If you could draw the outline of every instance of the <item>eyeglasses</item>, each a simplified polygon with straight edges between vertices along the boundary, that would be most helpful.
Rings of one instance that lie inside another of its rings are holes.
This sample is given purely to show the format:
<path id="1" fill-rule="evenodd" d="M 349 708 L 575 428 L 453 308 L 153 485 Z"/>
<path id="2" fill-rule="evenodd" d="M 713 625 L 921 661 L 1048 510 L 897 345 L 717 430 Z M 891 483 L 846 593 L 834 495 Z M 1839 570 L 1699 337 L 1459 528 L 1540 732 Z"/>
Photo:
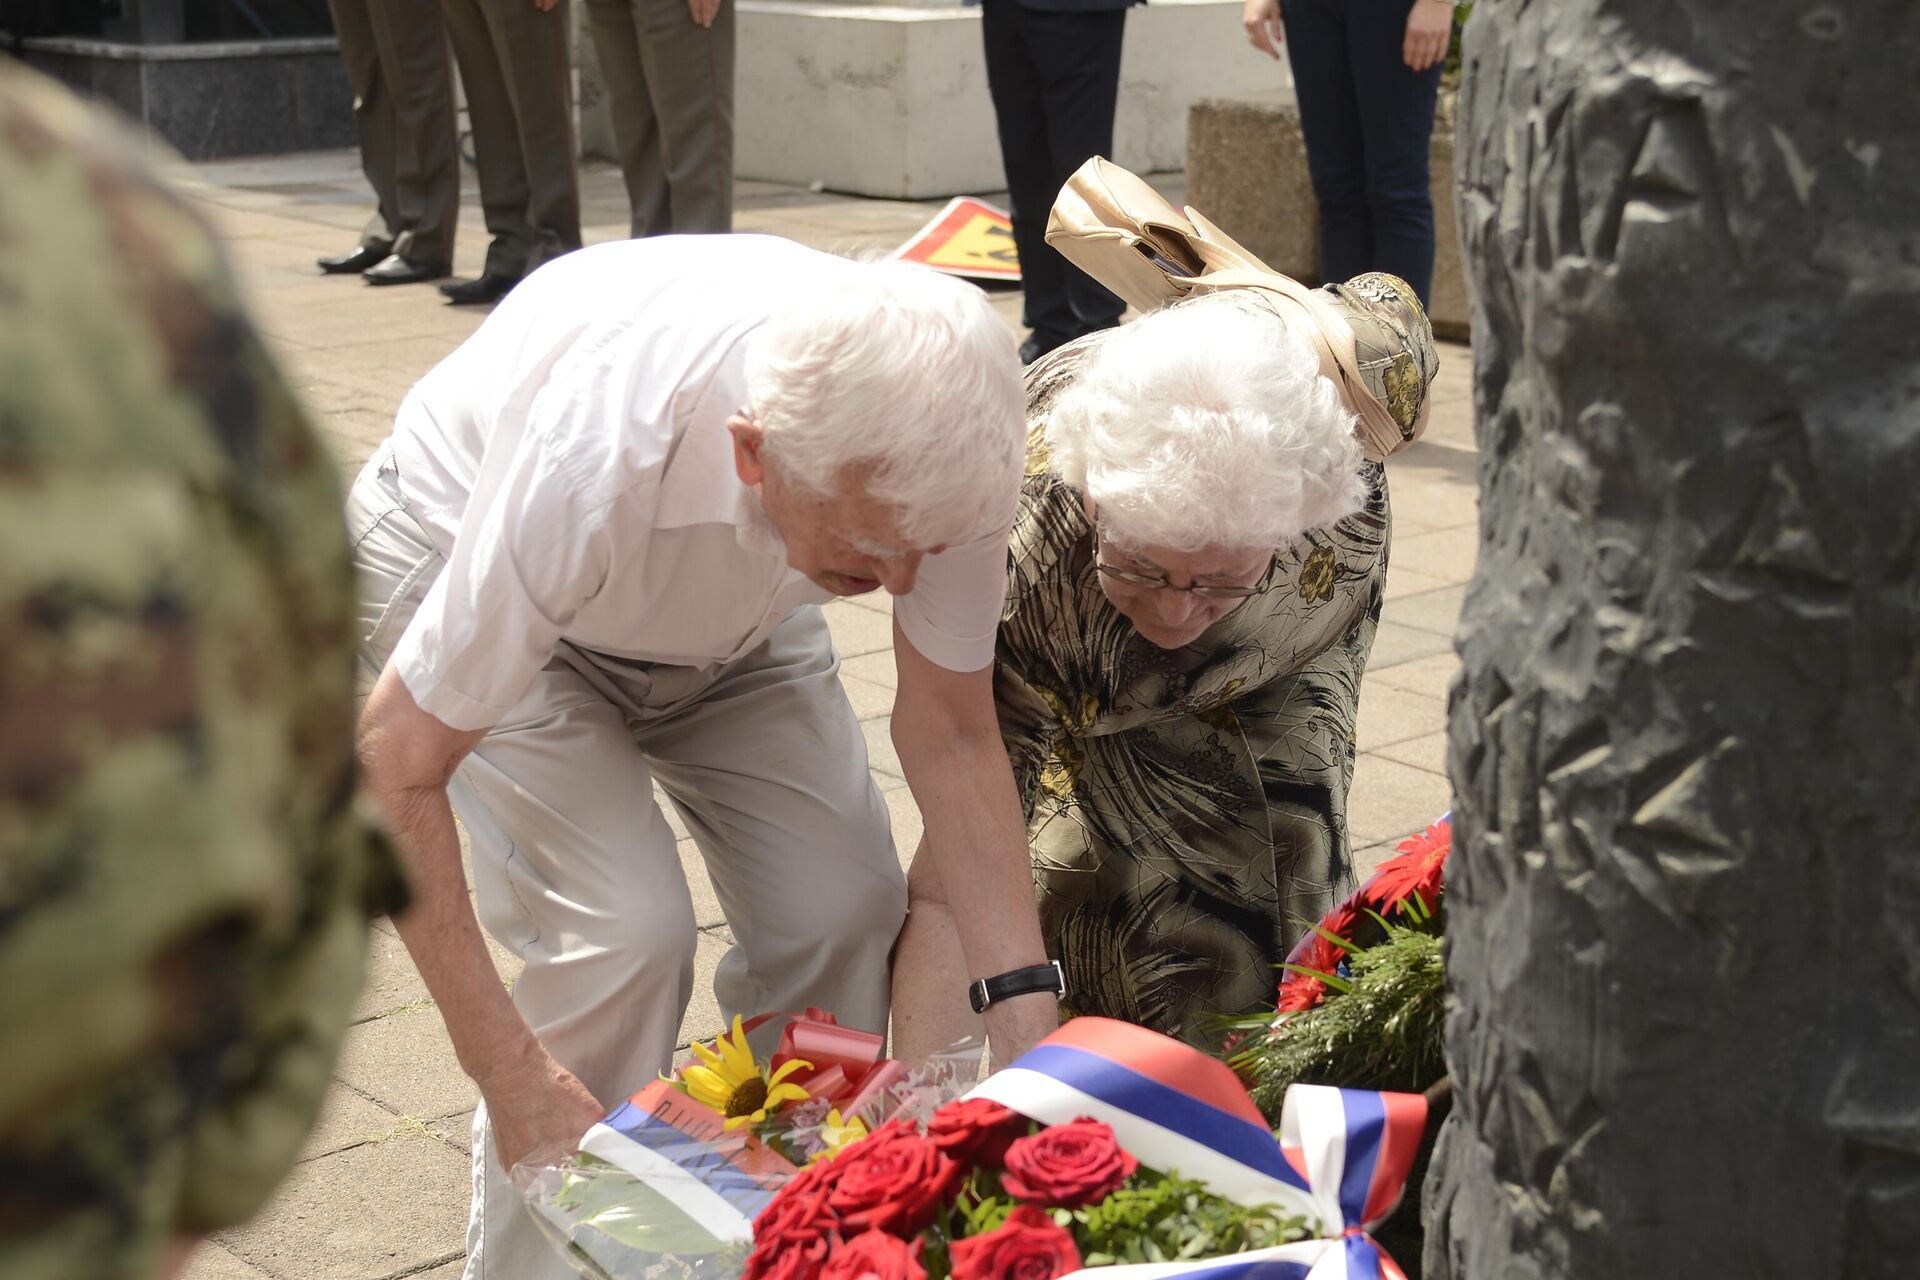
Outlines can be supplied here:
<path id="1" fill-rule="evenodd" d="M 1163 576 L 1150 576 L 1096 561 L 1098 571 L 1120 581 L 1147 589 L 1184 592 L 1207 600 L 1243 600 L 1262 593 L 1268 589 L 1266 578 L 1271 572 L 1272 561 L 1263 573 L 1260 583 L 1250 586 L 1225 586 L 1193 585 L 1186 587 L 1175 587 Z"/>

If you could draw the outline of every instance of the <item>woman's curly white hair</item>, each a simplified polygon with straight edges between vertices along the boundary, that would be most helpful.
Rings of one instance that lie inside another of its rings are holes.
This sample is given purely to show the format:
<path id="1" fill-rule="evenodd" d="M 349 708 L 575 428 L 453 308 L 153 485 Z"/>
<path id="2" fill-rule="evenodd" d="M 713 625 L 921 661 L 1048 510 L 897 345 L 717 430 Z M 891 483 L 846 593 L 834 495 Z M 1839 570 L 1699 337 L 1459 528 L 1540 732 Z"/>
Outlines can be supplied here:
<path id="1" fill-rule="evenodd" d="M 1367 495 L 1354 420 L 1305 339 L 1290 331 L 1267 306 L 1222 292 L 1189 299 L 1104 335 L 1053 407 L 1046 425 L 1052 471 L 1095 503 L 1102 533 L 1122 545 L 1192 552 L 1220 549 L 1283 547 L 1304 531 L 1328 526 L 1360 509 Z"/>

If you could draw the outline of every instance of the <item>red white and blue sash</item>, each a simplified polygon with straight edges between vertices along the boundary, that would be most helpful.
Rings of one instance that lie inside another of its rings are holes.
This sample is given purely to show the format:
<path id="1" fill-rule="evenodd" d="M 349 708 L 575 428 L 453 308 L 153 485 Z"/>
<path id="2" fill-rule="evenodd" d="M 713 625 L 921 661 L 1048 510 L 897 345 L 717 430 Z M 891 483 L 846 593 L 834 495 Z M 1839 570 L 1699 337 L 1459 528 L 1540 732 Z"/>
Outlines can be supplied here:
<path id="1" fill-rule="evenodd" d="M 1244 1204 L 1271 1204 L 1316 1226 L 1319 1239 L 1251 1253 L 1186 1263 L 1106 1267 L 1079 1280 L 1403 1280 L 1400 1268 L 1364 1234 L 1397 1206 L 1425 1127 L 1426 1102 L 1418 1095 L 1294 1085 L 1286 1095 L 1278 1141 L 1230 1068 L 1156 1032 L 1106 1019 L 1081 1018 L 1067 1024 L 1009 1067 L 984 1080 L 969 1096 L 990 1099 L 1049 1125 L 1089 1116 L 1111 1125 L 1121 1145 L 1148 1167 L 1194 1179 L 1217 1194 Z"/>

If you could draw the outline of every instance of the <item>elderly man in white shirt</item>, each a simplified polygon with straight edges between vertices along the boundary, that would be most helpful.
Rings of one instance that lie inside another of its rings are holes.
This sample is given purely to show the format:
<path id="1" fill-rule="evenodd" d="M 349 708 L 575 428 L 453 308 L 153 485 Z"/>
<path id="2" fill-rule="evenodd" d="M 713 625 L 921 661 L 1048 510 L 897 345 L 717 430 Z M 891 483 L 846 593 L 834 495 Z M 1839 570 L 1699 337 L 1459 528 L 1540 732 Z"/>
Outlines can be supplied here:
<path id="1" fill-rule="evenodd" d="M 885 1029 L 889 953 L 906 909 L 903 877 L 818 603 L 883 588 L 893 594 L 898 685 L 892 735 L 961 927 L 970 981 L 1018 972 L 986 1010 L 996 1058 L 1021 1052 L 1054 1025 L 1019 807 L 990 697 L 991 663 L 1023 451 L 1023 394 L 1008 334 L 977 289 L 901 263 L 853 263 L 770 237 L 666 237 L 609 244 L 566 256 L 529 277 L 464 345 L 418 383 L 352 490 L 349 515 L 364 588 L 365 658 L 377 675 L 360 727 L 365 781 L 385 809 L 412 880 L 415 901 L 395 922 L 441 1011 L 462 1066 L 480 1087 L 468 1280 L 534 1280 L 572 1274 L 534 1228 L 504 1172 L 527 1153 L 570 1146 L 606 1109 L 668 1065 L 694 979 L 695 917 L 671 830 L 651 797 L 657 779 L 692 831 L 736 940 L 714 982 L 728 1013 L 827 1006 L 853 1026 Z M 493 966 L 465 890 L 453 811 L 469 831 L 478 921 L 526 964 L 510 996 Z"/>

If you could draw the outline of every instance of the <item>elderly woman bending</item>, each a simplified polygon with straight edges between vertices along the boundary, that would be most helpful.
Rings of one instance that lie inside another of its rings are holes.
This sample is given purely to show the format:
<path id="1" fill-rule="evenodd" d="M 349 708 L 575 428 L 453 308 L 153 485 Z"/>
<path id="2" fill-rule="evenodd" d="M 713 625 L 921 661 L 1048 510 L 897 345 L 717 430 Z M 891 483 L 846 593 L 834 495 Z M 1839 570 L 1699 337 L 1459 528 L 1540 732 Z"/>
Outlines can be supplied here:
<path id="1" fill-rule="evenodd" d="M 997 647 L 995 689 L 1001 729 L 1024 800 L 1043 932 L 1065 975 L 1065 1009 L 1133 1021 L 1202 1044 L 1218 1041 L 1214 1018 L 1272 1007 L 1278 966 L 1295 940 L 1353 881 L 1345 820 L 1359 688 L 1381 608 L 1390 526 L 1384 468 L 1362 458 L 1353 412 L 1286 306 L 1261 290 L 1241 288 L 1206 294 L 1060 349 L 1028 370 L 1030 460 L 1010 548 L 1008 595 Z M 1411 289 L 1394 276 L 1370 274 L 1328 291 L 1352 330 L 1357 356 L 1348 395 L 1372 395 L 1405 428 L 1417 421 L 1436 365 L 1429 325 Z M 910 871 L 910 916 L 895 957 L 896 1051 L 913 1059 L 980 1028 L 952 979 L 963 967 L 939 878 L 925 856 Z"/>

